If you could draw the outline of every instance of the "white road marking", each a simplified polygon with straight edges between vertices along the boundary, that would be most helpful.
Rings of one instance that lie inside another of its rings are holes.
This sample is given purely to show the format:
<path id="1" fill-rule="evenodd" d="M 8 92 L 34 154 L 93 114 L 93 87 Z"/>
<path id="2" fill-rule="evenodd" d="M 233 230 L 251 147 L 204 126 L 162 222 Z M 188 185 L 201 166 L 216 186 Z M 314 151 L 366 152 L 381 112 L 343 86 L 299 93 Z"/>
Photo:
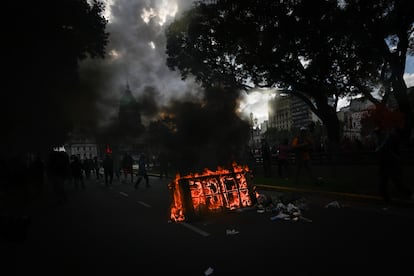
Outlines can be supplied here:
<path id="1" fill-rule="evenodd" d="M 205 237 L 209 236 L 210 234 L 196 227 L 184 222 L 181 222 L 180 224 L 197 233 Z"/>
<path id="2" fill-rule="evenodd" d="M 141 201 L 138 201 L 136 202 L 148 208 L 149 208 L 151 207 L 152 206 L 146 203 Z"/>
<path id="3" fill-rule="evenodd" d="M 128 194 L 123 192 L 119 192 L 120 194 L 126 197 L 128 197 Z"/>

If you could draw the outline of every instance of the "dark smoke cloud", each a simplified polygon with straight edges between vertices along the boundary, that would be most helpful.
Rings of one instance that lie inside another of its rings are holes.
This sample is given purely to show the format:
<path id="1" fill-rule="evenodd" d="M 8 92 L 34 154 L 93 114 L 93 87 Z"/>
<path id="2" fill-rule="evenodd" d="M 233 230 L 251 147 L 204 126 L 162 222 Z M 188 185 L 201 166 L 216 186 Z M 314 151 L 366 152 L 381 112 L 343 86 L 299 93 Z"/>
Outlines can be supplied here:
<path id="1" fill-rule="evenodd" d="M 166 113 L 173 114 L 176 127 L 172 151 L 177 165 L 177 169 L 182 173 L 194 171 L 199 171 L 205 168 L 215 169 L 218 166 L 228 166 L 234 161 L 239 162 L 243 162 L 243 154 L 249 138 L 249 126 L 248 122 L 244 121 L 236 114 L 236 110 L 239 93 L 236 91 L 219 88 L 212 88 L 205 91 L 204 97 L 202 101 L 176 101 L 166 108 Z"/>
<path id="2" fill-rule="evenodd" d="M 97 90 L 96 107 L 97 115 L 100 119 L 100 126 L 107 124 L 116 113 L 118 109 L 118 102 L 127 83 L 138 102 L 142 108 L 143 122 L 147 123 L 156 114 L 159 107 L 165 105 L 172 99 L 182 97 L 189 93 L 196 93 L 198 86 L 190 79 L 185 81 L 181 80 L 178 72 L 171 71 L 166 65 L 165 42 L 165 27 L 173 20 L 172 11 L 177 8 L 176 16 L 192 5 L 192 1 L 157 0 L 151 1 L 121 0 L 105 1 L 109 12 L 107 30 L 110 34 L 110 42 L 107 48 L 107 57 L 103 60 L 87 60 L 81 64 L 81 73 L 85 82 L 96 84 L 91 89 Z M 150 11 L 154 12 L 152 17 L 148 17 L 149 21 L 145 22 L 141 15 L 146 11 Z M 155 12 L 162 11 L 171 16 L 156 16 Z M 161 25 L 161 19 L 166 19 L 165 23 Z"/>
<path id="3" fill-rule="evenodd" d="M 144 10 L 149 11 L 159 11 L 161 6 L 168 7 L 176 3 L 178 10 L 176 16 L 192 5 L 192 1 L 182 0 L 178 1 L 168 0 L 141 1 L 131 0 L 116 0 L 111 2 L 108 29 L 110 36 L 110 43 L 107 50 L 108 54 L 106 59 L 102 61 L 92 60 L 82 63 L 81 70 L 88 83 L 96 83 L 95 89 L 100 90 L 100 98 L 96 107 L 100 111 L 102 126 L 109 122 L 113 122 L 119 107 L 118 102 L 127 83 L 138 102 L 144 125 L 148 125 L 161 114 L 171 116 L 175 129 L 171 136 L 164 138 L 163 142 L 174 158 L 173 162 L 180 172 L 187 172 L 209 168 L 214 169 L 219 165 L 223 166 L 235 161 L 239 161 L 249 137 L 249 125 L 238 116 L 236 112 L 240 95 L 239 91 L 219 88 L 213 88 L 205 91 L 191 79 L 182 81 L 178 72 L 171 71 L 166 65 L 166 57 L 165 48 L 166 40 L 164 30 L 174 17 L 165 16 L 166 22 L 161 26 L 160 17 L 154 16 L 146 23 L 141 16 Z"/>

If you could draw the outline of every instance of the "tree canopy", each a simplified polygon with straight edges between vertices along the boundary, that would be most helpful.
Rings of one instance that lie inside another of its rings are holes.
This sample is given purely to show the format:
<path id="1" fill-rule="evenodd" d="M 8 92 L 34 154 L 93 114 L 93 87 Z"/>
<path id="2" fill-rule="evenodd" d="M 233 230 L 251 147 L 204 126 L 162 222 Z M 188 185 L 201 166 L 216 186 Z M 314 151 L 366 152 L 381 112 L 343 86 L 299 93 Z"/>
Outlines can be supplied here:
<path id="1" fill-rule="evenodd" d="M 207 87 L 218 82 L 242 89 L 249 89 L 249 86 L 258 87 L 279 87 L 287 89 L 307 103 L 314 113 L 320 117 L 327 129 L 328 138 L 334 142 L 339 140 L 339 124 L 336 114 L 336 104 L 339 97 L 369 91 L 381 80 L 381 70 L 384 66 L 384 58 L 381 49 L 383 43 L 367 38 L 364 27 L 370 21 L 373 25 L 368 29 L 372 32 L 384 23 L 380 16 L 389 18 L 399 2 L 409 3 L 406 1 L 383 1 L 370 7 L 357 0 L 353 1 L 322 0 L 312 1 L 273 1 L 267 0 L 245 1 L 220 0 L 216 1 L 199 1 L 189 10 L 171 24 L 167 30 L 167 65 L 174 70 L 179 70 L 183 79 L 192 74 L 201 83 Z M 404 12 L 409 22 L 408 10 Z M 390 33 L 390 27 L 383 34 Z M 376 48 L 368 48 L 374 44 Z M 332 105 L 330 98 L 335 100 Z"/>
<path id="2" fill-rule="evenodd" d="M 49 0 L 45 1 L 9 1 L 3 5 L 3 10 L 12 16 L 3 19 L 3 39 L 5 47 L 3 59 L 5 86 L 3 90 L 2 126 L 7 132 L 2 137 L 3 152 L 10 152 L 29 149 L 35 151 L 48 146 L 63 144 L 65 136 L 73 124 L 81 115 L 84 109 L 91 109 L 94 103 L 88 88 L 82 87 L 79 80 L 78 67 L 80 61 L 86 58 L 104 58 L 109 35 L 105 30 L 107 22 L 103 15 L 104 6 L 102 2 L 96 1 L 90 2 L 86 0 L 64 0 L 58 1 Z"/>

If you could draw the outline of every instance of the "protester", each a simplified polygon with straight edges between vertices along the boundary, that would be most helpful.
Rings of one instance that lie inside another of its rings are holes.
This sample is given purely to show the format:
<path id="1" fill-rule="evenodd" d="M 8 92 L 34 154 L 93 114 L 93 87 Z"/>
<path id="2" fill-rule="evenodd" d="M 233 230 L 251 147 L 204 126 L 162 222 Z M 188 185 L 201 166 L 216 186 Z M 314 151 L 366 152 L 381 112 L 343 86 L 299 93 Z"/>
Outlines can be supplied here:
<path id="1" fill-rule="evenodd" d="M 97 156 L 94 156 L 93 161 L 93 167 L 94 173 L 96 177 L 97 180 L 101 179 L 100 178 L 99 170 L 100 168 L 100 163 Z"/>
<path id="2" fill-rule="evenodd" d="M 147 163 L 146 156 L 143 154 L 141 154 L 138 161 L 138 178 L 135 184 L 135 189 L 137 189 L 139 185 L 143 178 L 145 179 L 147 189 L 149 186 L 150 188 L 149 182 L 149 178 L 147 172 Z"/>
<path id="3" fill-rule="evenodd" d="M 70 170 L 70 165 L 68 155 L 64 152 L 56 151 L 52 150 L 49 155 L 48 166 L 48 178 L 52 185 L 57 198 L 58 204 L 61 204 L 67 202 L 67 196 L 64 185 L 65 182 L 68 177 L 68 174 Z"/>
<path id="4" fill-rule="evenodd" d="M 378 186 L 379 192 L 385 203 L 391 203 L 391 198 L 388 187 L 391 180 L 402 196 L 409 199 L 413 199 L 413 193 L 408 186 L 403 183 L 403 177 L 402 162 L 400 152 L 401 138 L 399 129 L 395 128 L 387 129 L 383 127 L 378 127 L 375 131 L 377 139 L 377 147 L 375 151 L 377 153 L 379 162 L 379 179 Z"/>
<path id="5" fill-rule="evenodd" d="M 306 127 L 301 127 L 299 135 L 294 138 L 291 143 L 292 149 L 295 154 L 295 160 L 297 168 L 295 178 L 295 184 L 297 184 L 299 176 L 300 176 L 302 169 L 305 169 L 308 176 L 312 183 L 316 183 L 313 174 L 310 162 L 310 151 L 312 147 L 312 142 L 308 135 Z"/>
<path id="6" fill-rule="evenodd" d="M 102 164 L 103 165 L 104 173 L 105 185 L 106 187 L 111 186 L 112 186 L 114 170 L 114 162 L 112 157 L 111 154 L 106 154 Z"/>
<path id="7" fill-rule="evenodd" d="M 124 174 L 125 180 L 126 182 L 128 178 L 128 175 L 130 175 L 131 179 L 131 183 L 133 183 L 133 163 L 134 161 L 131 155 L 127 152 L 126 152 L 122 160 L 122 169 Z"/>
<path id="8" fill-rule="evenodd" d="M 278 151 L 277 159 L 278 167 L 278 175 L 280 178 L 287 177 L 288 174 L 289 162 L 290 147 L 287 138 L 284 138 L 282 142 L 279 145 L 277 149 Z"/>
<path id="9" fill-rule="evenodd" d="M 83 178 L 83 174 L 84 170 L 83 166 L 79 159 L 76 155 L 72 155 L 71 158 L 70 166 L 71 172 L 72 180 L 76 189 L 79 189 L 79 184 L 81 185 L 82 189 L 85 189 L 86 188 L 85 183 Z"/>
<path id="10" fill-rule="evenodd" d="M 160 177 L 161 179 L 164 175 L 167 179 L 168 177 L 168 166 L 169 164 L 168 155 L 166 151 L 161 151 L 159 155 L 159 159 L 160 173 Z"/>
<path id="11" fill-rule="evenodd" d="M 271 175 L 271 160 L 272 158 L 270 148 L 268 142 L 265 140 L 267 139 L 262 139 L 261 151 L 262 157 L 263 166 L 264 172 L 264 176 L 266 177 L 270 177 Z"/>

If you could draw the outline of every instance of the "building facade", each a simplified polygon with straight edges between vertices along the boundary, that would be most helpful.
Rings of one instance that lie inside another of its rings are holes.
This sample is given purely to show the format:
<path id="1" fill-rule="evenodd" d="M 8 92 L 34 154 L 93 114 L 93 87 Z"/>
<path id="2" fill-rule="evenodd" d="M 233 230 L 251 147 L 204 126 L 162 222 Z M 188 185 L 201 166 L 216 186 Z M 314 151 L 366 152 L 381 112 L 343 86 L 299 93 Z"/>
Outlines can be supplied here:
<path id="1" fill-rule="evenodd" d="M 96 140 L 94 136 L 85 133 L 78 129 L 76 129 L 70 134 L 70 138 L 64 147 L 66 152 L 69 156 L 73 155 L 78 156 L 81 160 L 90 159 L 100 156 L 99 148 Z"/>
<path id="2" fill-rule="evenodd" d="M 299 129 L 299 128 L 304 126 L 308 126 L 310 122 L 314 122 L 320 119 L 313 113 L 308 105 L 304 101 L 299 98 L 284 92 L 285 91 L 281 91 L 277 93 L 275 98 L 269 101 L 269 127 L 274 128 L 281 130 L 290 130 L 293 128 Z"/>

